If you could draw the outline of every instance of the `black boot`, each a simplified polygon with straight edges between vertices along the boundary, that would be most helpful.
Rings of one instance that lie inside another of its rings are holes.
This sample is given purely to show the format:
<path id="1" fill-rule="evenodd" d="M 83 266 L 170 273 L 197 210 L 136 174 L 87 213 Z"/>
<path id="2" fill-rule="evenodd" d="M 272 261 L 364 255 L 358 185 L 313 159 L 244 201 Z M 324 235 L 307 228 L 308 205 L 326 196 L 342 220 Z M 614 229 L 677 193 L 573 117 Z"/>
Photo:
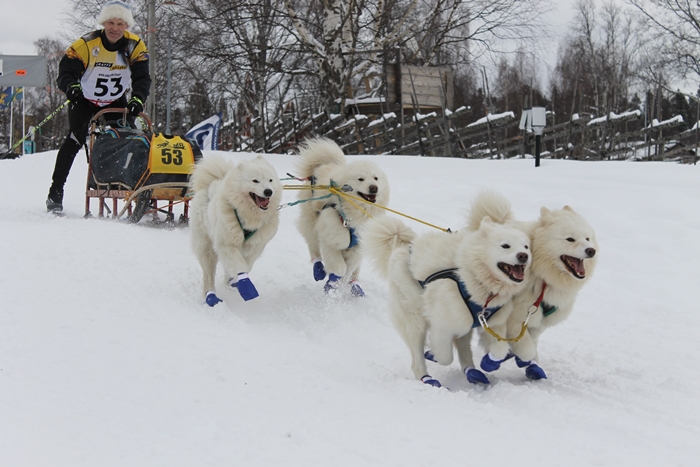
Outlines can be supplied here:
<path id="1" fill-rule="evenodd" d="M 63 197 L 63 187 L 58 188 L 53 185 L 50 188 L 48 196 L 46 202 L 47 212 L 61 213 L 63 209 L 62 201 Z"/>

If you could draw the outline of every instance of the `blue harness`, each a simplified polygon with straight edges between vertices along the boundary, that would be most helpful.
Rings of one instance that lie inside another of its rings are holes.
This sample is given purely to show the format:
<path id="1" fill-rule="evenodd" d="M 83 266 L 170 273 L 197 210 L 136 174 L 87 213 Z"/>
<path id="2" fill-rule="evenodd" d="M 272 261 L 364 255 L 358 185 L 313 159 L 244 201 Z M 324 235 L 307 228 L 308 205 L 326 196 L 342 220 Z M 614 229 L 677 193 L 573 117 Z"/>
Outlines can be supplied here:
<path id="1" fill-rule="evenodd" d="M 359 241 L 359 237 L 356 233 L 356 229 L 351 227 L 348 224 L 347 226 L 345 221 L 340 213 L 339 214 L 340 219 L 348 230 L 350 235 L 350 240 L 349 245 L 346 249 L 350 249 L 358 245 Z M 321 209 L 331 208 L 335 209 L 337 207 L 336 203 L 328 203 Z"/>
<path id="2" fill-rule="evenodd" d="M 472 328 L 480 327 L 478 315 L 483 313 L 485 319 L 487 320 L 495 314 L 502 306 L 488 308 L 484 309 L 481 305 L 471 300 L 471 296 L 467 290 L 465 285 L 456 273 L 457 268 L 451 268 L 449 269 L 442 270 L 430 275 L 423 281 L 417 281 L 423 289 L 429 283 L 439 279 L 450 279 L 456 282 L 463 300 L 473 318 L 473 323 Z"/>

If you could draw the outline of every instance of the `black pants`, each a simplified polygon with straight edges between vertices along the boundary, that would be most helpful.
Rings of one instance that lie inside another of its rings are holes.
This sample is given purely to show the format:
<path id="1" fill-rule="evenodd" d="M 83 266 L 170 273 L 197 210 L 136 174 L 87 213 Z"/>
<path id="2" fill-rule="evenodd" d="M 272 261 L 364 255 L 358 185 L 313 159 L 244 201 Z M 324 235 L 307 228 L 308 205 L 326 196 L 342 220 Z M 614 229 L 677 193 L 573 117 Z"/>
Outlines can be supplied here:
<path id="1" fill-rule="evenodd" d="M 87 137 L 91 119 L 98 112 L 106 108 L 122 108 L 126 107 L 126 97 L 123 96 L 118 100 L 104 107 L 96 106 L 86 99 L 81 99 L 76 102 L 71 102 L 69 105 L 68 115 L 69 123 L 69 132 L 57 155 L 54 171 L 52 177 L 52 184 L 49 192 L 49 196 L 63 192 L 63 188 L 75 158 L 80 149 L 85 143 Z"/>

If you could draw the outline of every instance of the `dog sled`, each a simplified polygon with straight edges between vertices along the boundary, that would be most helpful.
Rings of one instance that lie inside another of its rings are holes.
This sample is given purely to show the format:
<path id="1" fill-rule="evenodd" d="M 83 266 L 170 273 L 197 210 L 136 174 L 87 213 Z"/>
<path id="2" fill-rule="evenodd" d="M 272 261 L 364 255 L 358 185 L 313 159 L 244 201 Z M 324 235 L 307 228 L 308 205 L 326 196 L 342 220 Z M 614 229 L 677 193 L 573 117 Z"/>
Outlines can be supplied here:
<path id="1" fill-rule="evenodd" d="M 147 214 L 152 214 L 155 222 L 175 223 L 176 211 L 179 215 L 178 224 L 187 224 L 189 217 L 189 203 L 191 196 L 188 185 L 189 175 L 202 154 L 198 146 L 180 136 L 155 133 L 151 121 L 145 113 L 141 113 L 138 119 L 129 115 L 126 109 L 109 108 L 98 112 L 91 122 L 90 132 L 85 210 L 85 217 L 91 217 L 91 200 L 97 200 L 99 217 L 123 218 L 132 223 L 137 223 Z M 181 209 L 174 210 L 175 205 L 181 205 Z M 165 214 L 164 222 L 158 215 Z"/>

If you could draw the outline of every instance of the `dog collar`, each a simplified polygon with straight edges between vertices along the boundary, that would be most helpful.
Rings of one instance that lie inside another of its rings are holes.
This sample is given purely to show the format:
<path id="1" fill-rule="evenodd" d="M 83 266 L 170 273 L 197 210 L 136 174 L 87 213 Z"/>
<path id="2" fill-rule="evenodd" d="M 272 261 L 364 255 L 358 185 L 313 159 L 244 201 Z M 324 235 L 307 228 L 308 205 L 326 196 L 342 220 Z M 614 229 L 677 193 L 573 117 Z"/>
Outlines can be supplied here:
<path id="1" fill-rule="evenodd" d="M 472 328 L 476 328 L 480 326 L 479 316 L 482 315 L 484 320 L 487 320 L 493 316 L 502 306 L 487 308 L 485 308 L 481 305 L 473 301 L 464 283 L 460 279 L 456 272 L 458 268 L 452 268 L 448 269 L 442 270 L 430 275 L 423 281 L 417 281 L 423 289 L 429 283 L 439 279 L 450 279 L 456 282 L 463 300 L 473 318 L 473 323 Z M 488 306 L 488 300 L 486 304 Z"/>

